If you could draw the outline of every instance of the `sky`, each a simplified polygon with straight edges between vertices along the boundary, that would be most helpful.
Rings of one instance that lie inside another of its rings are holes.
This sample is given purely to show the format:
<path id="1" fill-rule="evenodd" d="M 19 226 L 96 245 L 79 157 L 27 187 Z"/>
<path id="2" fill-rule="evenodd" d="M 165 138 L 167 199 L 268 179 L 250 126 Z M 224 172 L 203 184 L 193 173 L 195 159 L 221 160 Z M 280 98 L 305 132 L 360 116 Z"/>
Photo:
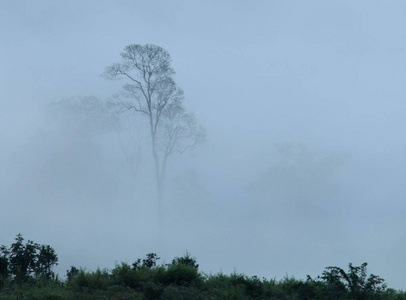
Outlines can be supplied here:
<path id="1" fill-rule="evenodd" d="M 155 252 L 166 262 L 189 251 L 205 273 L 235 272 L 280 279 L 287 275 L 305 279 L 306 275 L 317 276 L 328 266 L 346 267 L 351 262 L 357 266 L 367 261 L 369 271 L 384 278 L 391 288 L 406 289 L 402 276 L 405 268 L 406 236 L 405 228 L 406 194 L 405 80 L 406 76 L 406 3 L 402 1 L 315 1 L 226 1 L 16 1 L 0 0 L 0 138 L 0 244 L 10 245 L 18 233 L 36 242 L 53 246 L 60 257 L 57 271 L 63 274 L 72 265 L 93 270 L 98 267 L 113 268 L 116 261 L 132 262 L 150 252 Z M 107 66 L 120 61 L 120 54 L 128 44 L 158 44 L 171 54 L 176 83 L 185 91 L 185 105 L 207 130 L 207 143 L 181 155 L 173 156 L 169 164 L 164 207 L 164 230 L 158 228 L 151 156 L 142 119 L 132 114 L 122 115 L 122 131 L 105 130 L 99 119 L 84 120 L 74 112 L 56 109 L 52 104 L 64 100 L 96 98 L 103 102 L 111 100 L 125 82 L 107 80 L 102 75 Z"/>

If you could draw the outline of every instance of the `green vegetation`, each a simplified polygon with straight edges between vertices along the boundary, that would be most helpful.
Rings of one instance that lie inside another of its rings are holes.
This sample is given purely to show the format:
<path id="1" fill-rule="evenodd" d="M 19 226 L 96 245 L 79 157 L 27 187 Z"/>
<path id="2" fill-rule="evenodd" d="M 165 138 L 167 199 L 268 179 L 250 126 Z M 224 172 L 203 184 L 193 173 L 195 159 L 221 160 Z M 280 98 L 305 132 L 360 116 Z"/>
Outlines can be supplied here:
<path id="1" fill-rule="evenodd" d="M 52 272 L 52 267 L 57 264 L 58 258 L 53 248 L 47 245 L 40 245 L 30 241 L 25 242 L 20 233 L 16 238 L 14 243 L 9 247 L 1 246 L 0 251 L 0 299 L 90 299 L 153 300 L 252 300 L 291 299 L 303 300 L 308 299 L 345 300 L 406 299 L 406 292 L 387 288 L 382 278 L 373 274 L 367 275 L 366 262 L 360 266 L 354 266 L 350 264 L 347 272 L 339 267 L 327 267 L 321 275 L 313 279 L 309 276 L 304 280 L 287 277 L 281 280 L 252 277 L 236 273 L 228 275 L 220 273 L 213 275 L 208 275 L 198 271 L 199 266 L 194 258 L 188 252 L 182 257 L 175 257 L 170 264 L 158 264 L 159 258 L 156 253 L 148 253 L 144 259 L 138 259 L 130 265 L 124 262 L 115 265 L 112 270 L 100 269 L 90 271 L 72 266 L 66 273 L 66 279 L 62 280 Z"/>

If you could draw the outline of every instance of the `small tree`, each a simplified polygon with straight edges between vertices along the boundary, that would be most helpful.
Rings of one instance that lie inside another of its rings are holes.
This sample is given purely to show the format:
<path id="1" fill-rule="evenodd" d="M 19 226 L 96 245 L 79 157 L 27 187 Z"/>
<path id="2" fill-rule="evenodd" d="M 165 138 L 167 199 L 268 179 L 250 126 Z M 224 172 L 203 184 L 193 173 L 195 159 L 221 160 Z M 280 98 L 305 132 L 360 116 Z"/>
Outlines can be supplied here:
<path id="1" fill-rule="evenodd" d="M 147 118 L 151 143 L 151 151 L 155 166 L 155 175 L 160 219 L 162 223 L 163 193 L 168 159 L 170 155 L 176 152 L 181 153 L 205 140 L 205 131 L 201 126 L 197 126 L 194 116 L 186 111 L 183 105 L 183 92 L 176 84 L 173 78 L 175 73 L 171 65 L 171 58 L 169 52 L 158 46 L 149 44 L 143 45 L 132 44 L 127 46 L 121 54 L 121 63 L 116 63 L 106 68 L 105 75 L 107 79 L 124 78 L 129 82 L 123 86 L 123 95 L 127 100 L 120 99 L 116 102 L 119 112 L 131 111 L 141 114 Z"/>
<path id="2" fill-rule="evenodd" d="M 74 278 L 74 277 L 78 275 L 80 270 L 77 268 L 73 266 L 71 266 L 69 270 L 66 271 L 66 276 L 69 282 L 70 281 Z"/>
<path id="3" fill-rule="evenodd" d="M 39 277 L 44 276 L 49 279 L 54 274 L 51 269 L 55 265 L 57 265 L 58 259 L 57 255 L 54 249 L 48 245 L 40 245 L 29 240 L 25 243 L 22 235 L 18 234 L 15 239 L 15 241 L 8 249 L 5 245 L 0 247 L 0 252 L 2 255 L 0 266 L 2 273 L 7 275 L 9 274 L 13 276 L 14 281 L 19 282 L 23 282 L 28 280 L 34 274 Z"/>
<path id="4" fill-rule="evenodd" d="M 36 270 L 36 274 L 40 276 L 41 275 L 45 276 L 45 278 L 49 279 L 54 276 L 54 272 L 52 270 L 53 265 L 57 265 L 58 259 L 57 255 L 55 251 L 51 246 L 47 245 L 41 245 L 39 249 L 39 253 L 37 255 Z"/>
<path id="5" fill-rule="evenodd" d="M 24 239 L 21 234 L 18 234 L 16 238 L 14 243 L 10 246 L 9 251 L 10 272 L 14 275 L 17 282 L 24 281 L 34 272 L 36 268 L 36 253 L 39 248 L 39 244 L 32 242 L 34 241 L 28 240 L 24 245 Z"/>
<path id="6" fill-rule="evenodd" d="M 159 257 L 158 257 L 156 253 L 150 253 L 146 255 L 146 259 L 143 259 L 142 261 L 142 265 L 150 269 L 156 266 L 156 262 L 161 258 Z"/>
<path id="7" fill-rule="evenodd" d="M 385 291 L 387 286 L 384 283 L 385 280 L 376 275 L 371 274 L 367 278 L 367 263 L 364 263 L 360 266 L 354 266 L 350 262 L 348 272 L 346 272 L 341 268 L 333 266 L 327 267 L 326 268 L 322 275 L 317 277 L 317 280 L 326 283 L 330 289 L 331 288 L 335 295 L 340 295 L 349 294 L 351 298 L 360 300 L 364 299 L 368 299 L 371 294 L 379 293 Z M 312 280 L 309 275 L 307 279 Z"/>

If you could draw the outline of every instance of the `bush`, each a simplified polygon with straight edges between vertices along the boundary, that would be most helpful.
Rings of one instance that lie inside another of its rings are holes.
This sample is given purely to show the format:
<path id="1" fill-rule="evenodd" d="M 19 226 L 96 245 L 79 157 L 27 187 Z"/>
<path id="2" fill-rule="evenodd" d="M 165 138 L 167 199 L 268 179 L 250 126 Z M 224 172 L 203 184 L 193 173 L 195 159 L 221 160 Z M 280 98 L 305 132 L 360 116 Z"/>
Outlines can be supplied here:
<path id="1" fill-rule="evenodd" d="M 180 264 L 188 266 L 192 268 L 198 269 L 199 266 L 196 261 L 196 258 L 192 257 L 191 257 L 189 252 L 185 252 L 187 253 L 182 257 L 177 257 L 172 260 L 172 265 L 175 265 Z"/>
<path id="2" fill-rule="evenodd" d="M 245 287 L 242 283 L 240 275 L 235 273 L 228 276 L 221 273 L 207 276 L 205 282 L 205 289 L 206 293 L 215 299 L 230 299 L 243 300 L 248 299 L 246 294 Z"/>
<path id="3" fill-rule="evenodd" d="M 197 285 L 201 282 L 201 277 L 196 268 L 191 267 L 187 265 L 180 264 L 169 265 L 166 271 L 164 276 L 163 283 L 166 285 L 170 285 L 172 284 L 180 286 L 186 286 Z"/>
<path id="4" fill-rule="evenodd" d="M 114 269 L 112 271 L 112 279 L 115 285 L 121 285 L 135 289 L 139 287 L 139 284 L 136 272 L 137 272 L 137 269 L 133 268 L 129 265 L 126 263 L 123 263 L 122 261 L 121 265 L 117 264 L 116 265 Z"/>
<path id="5" fill-rule="evenodd" d="M 102 270 L 98 269 L 94 272 L 87 272 L 81 268 L 78 273 L 68 282 L 68 286 L 72 289 L 78 291 L 83 291 L 87 292 L 93 290 L 107 290 L 109 286 L 113 283 L 107 270 Z"/>

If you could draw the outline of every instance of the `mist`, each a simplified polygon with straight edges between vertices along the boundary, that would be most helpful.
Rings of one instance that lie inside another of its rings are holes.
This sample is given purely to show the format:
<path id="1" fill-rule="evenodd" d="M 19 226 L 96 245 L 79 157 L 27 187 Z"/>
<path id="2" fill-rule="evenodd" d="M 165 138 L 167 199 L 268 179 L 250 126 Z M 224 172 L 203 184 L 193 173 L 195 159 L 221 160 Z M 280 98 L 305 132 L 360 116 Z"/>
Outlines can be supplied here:
<path id="1" fill-rule="evenodd" d="M 60 257 L 56 272 L 64 275 L 70 266 L 112 268 L 115 262 L 132 262 L 150 252 L 157 252 L 164 262 L 190 251 L 204 272 L 242 273 L 280 279 L 287 274 L 300 278 L 319 275 L 326 266 L 368 263 L 369 271 L 385 279 L 389 287 L 406 289 L 402 276 L 404 271 L 406 190 L 405 87 L 405 3 L 401 1 L 372 2 L 368 1 L 254 1 L 204 1 L 127 1 L 109 2 L 1 1 L 0 6 L 0 91 L 2 108 L 0 112 L 0 245 L 9 245 L 18 233 L 31 240 L 52 245 Z M 165 188 L 163 229 L 158 226 L 158 210 L 149 137 L 143 117 L 129 112 L 114 120 L 105 109 L 126 82 L 122 80 L 106 80 L 102 75 L 106 67 L 117 61 L 126 45 L 149 43 L 161 46 L 171 54 L 176 83 L 184 90 L 186 107 L 207 130 L 207 141 L 185 153 L 171 156 Z M 79 105 L 87 99 L 97 107 L 88 111 Z"/>

